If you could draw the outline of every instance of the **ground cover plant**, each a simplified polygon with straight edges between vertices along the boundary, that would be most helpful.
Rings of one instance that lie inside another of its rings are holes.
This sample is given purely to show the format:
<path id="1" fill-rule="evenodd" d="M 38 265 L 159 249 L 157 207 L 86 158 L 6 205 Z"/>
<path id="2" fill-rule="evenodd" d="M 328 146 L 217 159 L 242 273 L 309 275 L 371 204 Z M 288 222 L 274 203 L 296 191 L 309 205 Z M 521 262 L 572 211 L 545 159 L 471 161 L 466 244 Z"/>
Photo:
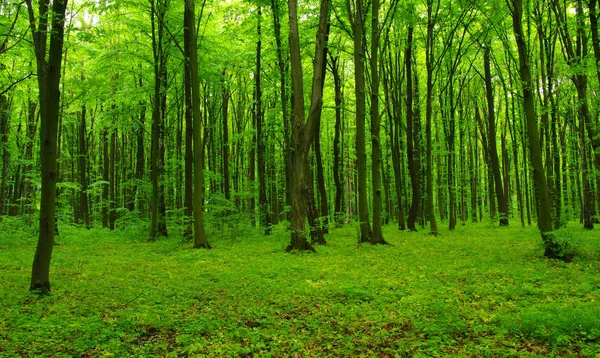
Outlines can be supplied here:
<path id="1" fill-rule="evenodd" d="M 62 225 L 52 263 L 53 293 L 43 298 L 28 291 L 31 254 L 35 248 L 35 234 L 18 219 L 7 218 L 0 225 L 0 356 L 60 357 L 125 356 L 379 356 L 384 357 L 425 356 L 569 356 L 596 357 L 600 352 L 600 246 L 593 233 L 574 227 L 557 231 L 557 235 L 569 240 L 577 253 L 571 263 L 545 259 L 537 228 L 505 228 L 490 224 L 459 226 L 452 232 L 441 230 L 441 235 L 433 237 L 425 232 L 400 232 L 385 226 L 385 237 L 392 245 L 357 245 L 358 226 L 330 230 L 327 246 L 319 246 L 317 254 L 283 253 L 290 237 L 283 226 L 277 226 L 268 238 L 251 228 L 233 235 L 226 229 L 208 231 L 214 250 L 192 250 L 193 244 L 175 239 L 161 239 L 151 243 L 144 240 L 143 229 L 133 224 L 124 230 L 86 229 Z"/>

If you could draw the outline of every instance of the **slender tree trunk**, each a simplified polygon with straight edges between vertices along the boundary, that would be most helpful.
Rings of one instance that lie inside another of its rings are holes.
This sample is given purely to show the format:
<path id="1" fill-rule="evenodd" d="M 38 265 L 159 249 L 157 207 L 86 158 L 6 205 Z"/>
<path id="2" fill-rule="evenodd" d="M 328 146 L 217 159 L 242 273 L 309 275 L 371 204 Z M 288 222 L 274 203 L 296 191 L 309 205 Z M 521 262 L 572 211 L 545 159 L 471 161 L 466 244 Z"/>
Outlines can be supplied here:
<path id="1" fill-rule="evenodd" d="M 110 230 L 114 230 L 115 226 L 116 214 L 116 199 L 115 195 L 116 187 L 116 180 L 115 176 L 116 172 L 115 164 L 116 160 L 116 149 L 117 129 L 115 128 L 111 131 L 110 148 L 109 171 L 109 198 L 110 202 L 109 207 L 109 226 Z"/>
<path id="2" fill-rule="evenodd" d="M 494 182 L 495 194 L 497 201 L 500 214 L 500 226 L 509 226 L 508 213 L 508 202 L 504 192 L 496 142 L 496 125 L 491 73 L 490 56 L 491 46 L 486 45 L 484 51 L 484 63 L 486 90 L 486 95 L 488 107 L 488 133 L 487 137 L 489 146 L 488 153 L 490 161 Z"/>
<path id="3" fill-rule="evenodd" d="M 533 173 L 536 186 L 537 199 L 539 207 L 538 216 L 538 224 L 545 247 L 545 256 L 552 258 L 560 258 L 564 259 L 563 247 L 556 241 L 552 231 L 552 220 L 550 208 L 551 201 L 547 186 L 540 144 L 538 134 L 537 117 L 535 111 L 531 75 L 529 65 L 529 61 L 525 39 L 522 27 L 522 0 L 512 0 L 513 7 L 512 10 L 513 28 L 518 49 L 520 75 L 522 83 L 523 100 L 524 110 L 527 126 L 527 131 L 532 162 L 534 168 Z"/>
<path id="4" fill-rule="evenodd" d="M 89 208 L 88 209 L 87 186 L 87 159 L 86 126 L 86 116 L 87 112 L 85 104 L 82 107 L 79 128 L 79 151 L 78 162 L 79 180 L 81 187 L 79 194 L 79 209 L 82 219 L 88 229 L 90 227 Z"/>
<path id="5" fill-rule="evenodd" d="M 343 179 L 341 173 L 342 166 L 340 162 L 344 158 L 340 158 L 340 139 L 342 123 L 342 108 L 343 104 L 342 83 L 339 69 L 340 63 L 339 56 L 330 56 L 331 69 L 334 81 L 336 113 L 336 119 L 334 132 L 333 149 L 334 160 L 333 167 L 333 175 L 336 191 L 334 205 L 334 214 L 337 225 L 341 225 L 344 211 L 342 207 L 343 201 Z"/>
<path id="6" fill-rule="evenodd" d="M 407 139 L 407 155 L 412 191 L 412 196 L 407 225 L 410 231 L 416 231 L 416 223 L 419 212 L 420 198 L 419 159 L 420 153 L 419 142 L 415 137 L 415 132 L 413 120 L 414 109 L 413 106 L 413 80 L 412 57 L 413 35 L 413 26 L 408 26 L 408 36 L 407 45 L 405 51 L 405 60 L 407 84 L 406 86 L 407 100 L 406 99 L 407 112 L 406 116 L 407 120 L 407 127 L 406 131 Z"/>
<path id="7" fill-rule="evenodd" d="M 230 95 L 229 85 L 225 71 L 223 71 L 223 75 L 222 110 L 223 117 L 222 130 L 222 139 L 223 137 L 222 145 L 223 179 L 223 188 L 226 201 L 231 199 L 230 188 L 230 177 L 229 162 L 230 158 L 229 141 L 229 127 L 228 123 L 229 119 L 229 101 L 231 94 Z"/>
<path id="8" fill-rule="evenodd" d="M 255 92 L 256 100 L 255 105 L 256 115 L 257 159 L 257 165 L 259 181 L 259 222 L 266 235 L 270 234 L 271 230 L 271 222 L 269 214 L 269 207 L 267 197 L 266 177 L 267 175 L 265 160 L 266 146 L 266 140 L 263 128 L 264 124 L 264 113 L 262 107 L 262 87 L 261 78 L 262 64 L 261 59 L 262 53 L 262 36 L 261 29 L 262 9 L 259 5 L 258 10 L 257 31 L 258 37 L 256 51 L 256 69 L 254 77 L 255 81 Z"/>
<path id="9" fill-rule="evenodd" d="M 0 96 L 0 146 L 2 149 L 2 170 L 0 188 L 0 219 L 5 213 L 5 206 L 7 198 L 7 189 L 8 169 L 10 161 L 10 154 L 8 150 L 8 127 L 9 111 L 10 109 L 8 97 L 4 94 Z"/>
<path id="10" fill-rule="evenodd" d="M 185 164 L 184 187 L 184 204 L 185 226 L 183 238 L 187 240 L 191 240 L 193 235 L 193 167 L 194 163 L 193 152 L 193 110 L 192 101 L 191 78 L 191 68 L 189 61 L 184 61 L 184 86 L 185 108 L 184 112 L 185 120 Z M 191 42 L 191 32 L 187 25 L 189 23 L 190 9 L 186 3 L 184 11 L 184 50 L 186 58 L 190 58 Z"/>
<path id="11" fill-rule="evenodd" d="M 371 59 L 370 63 L 371 69 L 371 106 L 370 110 L 371 124 L 372 169 L 373 210 L 373 231 L 369 241 L 372 244 L 387 244 L 383 236 L 382 229 L 382 215 L 383 205 L 382 201 L 381 178 L 382 174 L 381 165 L 380 124 L 381 120 L 379 112 L 379 63 L 378 59 L 379 51 L 379 41 L 380 37 L 379 28 L 379 0 L 372 0 L 372 23 L 371 27 L 372 31 L 371 38 Z"/>
<path id="12" fill-rule="evenodd" d="M 31 201 L 31 173 L 33 169 L 33 150 L 35 138 L 37 130 L 37 120 L 38 116 L 36 114 L 37 103 L 28 100 L 28 109 L 27 132 L 27 142 L 25 148 L 25 155 L 24 176 L 22 182 L 23 188 L 21 191 L 22 195 L 21 208 L 21 214 L 29 214 L 32 212 Z"/>
<path id="13" fill-rule="evenodd" d="M 433 32 L 435 24 L 435 20 L 432 16 L 432 8 L 433 0 L 428 0 L 428 4 L 427 11 L 428 15 L 427 32 L 426 57 L 427 79 L 426 108 L 426 122 L 425 126 L 426 144 L 426 188 L 427 192 L 425 205 L 427 218 L 430 224 L 430 235 L 438 235 L 438 230 L 434 209 L 433 188 L 433 175 L 432 152 L 432 122 L 433 110 L 432 106 L 433 86 L 434 54 Z"/>
<path id="14" fill-rule="evenodd" d="M 284 59 L 283 49 L 281 37 L 281 25 L 279 5 L 279 0 L 271 0 L 271 6 L 273 17 L 276 46 L 280 80 L 280 92 L 282 112 L 282 116 L 284 128 L 284 141 L 285 175 L 286 191 L 285 202 L 287 206 L 291 206 L 291 191 L 292 185 L 291 178 L 291 174 L 293 170 L 292 165 L 292 157 L 291 144 L 292 140 L 290 130 L 290 119 L 288 111 L 288 100 L 286 74 L 286 69 Z M 291 212 L 287 212 L 288 219 L 289 221 Z"/>

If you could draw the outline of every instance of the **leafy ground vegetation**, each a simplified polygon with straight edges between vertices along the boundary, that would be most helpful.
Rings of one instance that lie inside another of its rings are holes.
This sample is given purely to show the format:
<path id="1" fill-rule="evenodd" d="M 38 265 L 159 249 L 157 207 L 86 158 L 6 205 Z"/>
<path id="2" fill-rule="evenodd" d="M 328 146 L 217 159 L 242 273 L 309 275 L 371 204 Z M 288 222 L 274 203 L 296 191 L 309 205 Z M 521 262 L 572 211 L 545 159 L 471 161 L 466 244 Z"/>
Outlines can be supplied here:
<path id="1" fill-rule="evenodd" d="M 332 230 L 328 246 L 318 248 L 318 254 L 284 254 L 290 235 L 278 226 L 268 238 L 250 229 L 232 231 L 226 228 L 209 233 L 214 250 L 192 250 L 191 244 L 168 238 L 151 243 L 141 241 L 147 230 L 131 224 L 127 229 L 113 231 L 62 226 L 52 260 L 52 296 L 40 298 L 28 292 L 35 235 L 17 219 L 6 218 L 0 225 L 0 356 L 301 356 L 473 356 L 567 356 L 600 357 L 600 245 L 594 233 L 574 227 L 556 233 L 570 242 L 578 254 L 570 264 L 545 259 L 536 228 L 500 228 L 490 224 L 463 226 L 434 238 L 426 233 L 397 232 L 390 226 L 383 233 L 392 246 L 357 245 L 357 228 L 353 226 Z"/>

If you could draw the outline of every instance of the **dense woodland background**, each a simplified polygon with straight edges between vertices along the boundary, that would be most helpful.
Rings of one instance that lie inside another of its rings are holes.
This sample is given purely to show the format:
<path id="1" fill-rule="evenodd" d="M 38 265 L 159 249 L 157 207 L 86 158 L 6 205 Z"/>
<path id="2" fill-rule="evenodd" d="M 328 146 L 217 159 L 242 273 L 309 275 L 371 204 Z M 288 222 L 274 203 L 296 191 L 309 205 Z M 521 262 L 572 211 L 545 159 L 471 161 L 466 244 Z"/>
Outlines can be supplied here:
<path id="1" fill-rule="evenodd" d="M 116 229 L 141 220 L 148 224 L 144 238 L 154 240 L 161 236 L 195 238 L 196 247 L 210 247 L 204 224 L 214 231 L 227 227 L 261 226 L 268 235 L 272 226 L 290 219 L 292 238 L 289 249 L 314 249 L 305 237 L 303 215 L 307 215 L 312 244 L 325 244 L 328 228 L 359 221 L 359 242 L 385 243 L 381 225 L 395 225 L 400 230 L 427 230 L 435 235 L 442 224 L 452 230 L 459 224 L 492 220 L 502 225 L 539 226 L 548 256 L 565 259 L 564 246 L 551 235 L 552 230 L 575 224 L 592 230 L 600 207 L 600 143 L 599 129 L 600 49 L 596 0 L 461 1 L 305 1 L 296 10 L 296 1 L 180 1 L 57 1 L 50 6 L 2 0 L 0 4 L 0 149 L 2 157 L 0 216 L 22 216 L 33 225 L 42 209 L 40 232 L 50 253 L 54 234 L 54 207 L 43 197 L 44 172 L 54 173 L 57 222 Z M 43 133 L 45 110 L 56 106 L 55 165 Z M 60 97 L 43 97 L 45 79 L 59 87 Z M 64 34 L 60 30 L 60 6 L 65 7 Z M 44 216 L 44 205 L 51 207 L 52 216 Z"/>

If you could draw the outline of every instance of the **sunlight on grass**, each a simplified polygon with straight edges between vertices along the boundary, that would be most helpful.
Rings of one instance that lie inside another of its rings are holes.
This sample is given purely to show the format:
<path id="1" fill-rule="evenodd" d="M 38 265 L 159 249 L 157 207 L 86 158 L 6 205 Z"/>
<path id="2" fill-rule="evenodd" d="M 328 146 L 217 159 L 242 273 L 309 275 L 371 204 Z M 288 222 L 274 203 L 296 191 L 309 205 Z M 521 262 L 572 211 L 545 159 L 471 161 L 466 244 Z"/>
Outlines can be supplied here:
<path id="1" fill-rule="evenodd" d="M 268 238 L 249 228 L 241 238 L 212 231 L 213 250 L 196 250 L 174 238 L 146 244 L 142 230 L 133 226 L 125 231 L 87 230 L 64 226 L 55 248 L 51 273 L 53 294 L 41 300 L 27 291 L 35 234 L 6 221 L 0 225 L 0 356 L 254 356 L 507 356 L 574 355 L 594 357 L 600 352 L 600 277 L 599 244 L 593 233 L 573 227 L 563 233 L 577 243 L 578 257 L 569 264 L 544 259 L 536 228 L 501 228 L 485 224 L 458 227 L 455 232 L 442 231 L 438 237 L 386 228 L 385 237 L 393 246 L 357 245 L 355 227 L 333 230 L 328 237 L 329 246 L 317 248 L 318 254 L 284 254 L 289 235 L 279 226 Z"/>

